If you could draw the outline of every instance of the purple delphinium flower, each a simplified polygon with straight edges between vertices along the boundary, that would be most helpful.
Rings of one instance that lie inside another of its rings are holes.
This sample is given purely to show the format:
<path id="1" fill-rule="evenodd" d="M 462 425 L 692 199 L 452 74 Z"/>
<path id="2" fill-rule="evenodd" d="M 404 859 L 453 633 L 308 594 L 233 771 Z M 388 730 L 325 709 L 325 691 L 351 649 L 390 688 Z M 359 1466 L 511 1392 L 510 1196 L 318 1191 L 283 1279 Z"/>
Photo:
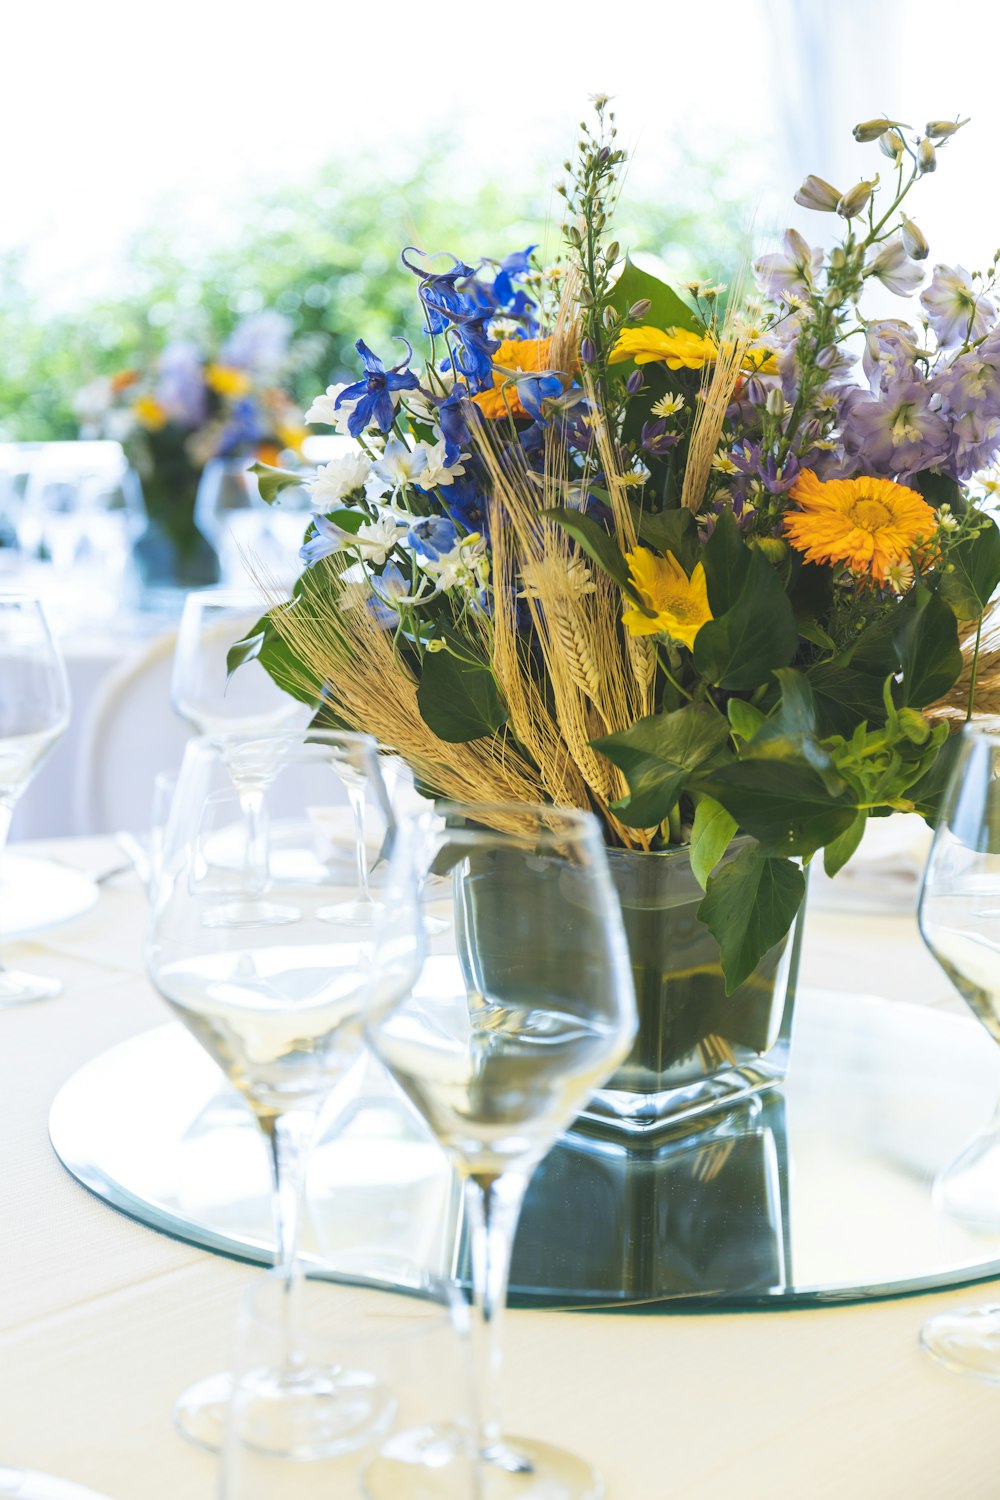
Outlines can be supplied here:
<path id="1" fill-rule="evenodd" d="M 798 476 L 800 467 L 799 461 L 794 453 L 788 454 L 783 465 L 779 468 L 776 456 L 773 451 L 764 454 L 759 444 L 744 439 L 733 447 L 729 456 L 740 472 L 759 480 L 772 495 L 783 495 L 788 491 Z"/>
<path id="2" fill-rule="evenodd" d="M 274 309 L 265 309 L 242 319 L 220 349 L 220 363 L 253 372 L 264 378 L 276 378 L 287 358 L 292 331 L 291 321 Z"/>
<path id="3" fill-rule="evenodd" d="M 417 377 L 407 368 L 412 357 L 412 349 L 407 340 L 402 339 L 407 348 L 407 358 L 388 371 L 382 362 L 359 338 L 355 347 L 360 356 L 365 374 L 363 379 L 346 387 L 337 397 L 335 409 L 347 402 L 355 402 L 354 408 L 348 419 L 348 429 L 352 437 L 357 437 L 371 425 L 375 425 L 380 432 L 389 432 L 393 422 L 395 409 L 394 393 L 404 389 L 412 389 L 418 386 Z"/>
<path id="4" fill-rule="evenodd" d="M 812 286 L 823 265 L 823 253 L 821 249 L 812 249 L 800 232 L 790 228 L 785 232 L 782 251 L 766 254 L 755 262 L 754 269 L 759 286 L 767 297 L 781 300 L 806 293 Z"/>
<path id="5" fill-rule="evenodd" d="M 228 422 L 218 440 L 217 452 L 220 457 L 229 457 L 251 449 L 266 437 L 267 433 L 261 422 L 255 403 L 247 397 L 242 397 L 234 403 Z"/>
<path id="6" fill-rule="evenodd" d="M 894 384 L 878 397 L 863 396 L 849 405 L 844 421 L 844 438 L 847 451 L 862 456 L 866 467 L 888 477 L 912 475 L 943 461 L 948 454 L 948 430 L 944 419 L 931 405 L 933 392 L 924 382 L 915 379 Z"/>
<path id="7" fill-rule="evenodd" d="M 208 398 L 204 377 L 201 352 L 195 343 L 187 341 L 174 341 L 166 346 L 159 357 L 156 398 L 171 423 L 192 430 L 201 426 L 207 418 Z"/>
<path id="8" fill-rule="evenodd" d="M 874 395 L 891 385 L 915 379 L 915 357 L 918 345 L 916 333 L 910 325 L 899 319 L 872 320 L 866 325 L 865 348 L 861 365 Z"/>
<path id="9" fill-rule="evenodd" d="M 996 309 L 986 297 L 976 293 L 971 276 L 961 266 L 953 267 L 939 265 L 935 267 L 931 284 L 921 295 L 920 300 L 940 345 L 947 348 L 982 338 L 996 318 Z"/>
<path id="10" fill-rule="evenodd" d="M 667 432 L 667 419 L 661 418 L 654 421 L 644 423 L 641 432 L 641 445 L 642 451 L 653 457 L 663 457 L 678 443 L 681 434 Z"/>
<path id="11" fill-rule="evenodd" d="M 995 460 L 1000 449 L 1000 415 L 969 411 L 955 420 L 951 429 L 953 448 L 948 470 L 956 480 L 966 480 L 979 470 L 989 467 Z"/>
<path id="12" fill-rule="evenodd" d="M 407 535 L 414 549 L 421 555 L 432 561 L 438 561 L 442 555 L 451 552 L 458 540 L 457 530 L 452 520 L 439 516 L 430 516 L 414 521 L 409 528 Z"/>
<path id="13" fill-rule="evenodd" d="M 924 271 L 909 257 L 902 236 L 893 236 L 884 242 L 870 258 L 865 268 L 865 276 L 875 276 L 889 290 L 899 296 L 910 296 L 923 281 Z"/>

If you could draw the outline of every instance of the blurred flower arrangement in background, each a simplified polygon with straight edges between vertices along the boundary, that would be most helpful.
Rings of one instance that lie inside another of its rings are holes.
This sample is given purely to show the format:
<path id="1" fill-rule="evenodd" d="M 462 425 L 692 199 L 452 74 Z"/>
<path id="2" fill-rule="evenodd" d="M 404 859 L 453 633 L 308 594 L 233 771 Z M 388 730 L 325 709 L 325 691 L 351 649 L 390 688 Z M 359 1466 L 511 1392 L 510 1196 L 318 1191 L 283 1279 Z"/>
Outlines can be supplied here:
<path id="1" fill-rule="evenodd" d="M 495 262 L 404 252 L 422 310 L 428 353 L 418 364 L 407 341 L 384 358 L 358 339 L 359 379 L 329 388 L 306 417 L 354 437 L 357 449 L 319 471 L 296 596 L 272 608 L 231 659 L 256 656 L 292 691 L 323 698 L 328 719 L 366 730 L 409 761 L 426 789 L 463 800 L 551 802 L 594 809 L 611 845 L 642 851 L 685 846 L 706 893 L 698 916 L 717 938 L 729 989 L 741 984 L 789 927 L 805 891 L 800 863 L 822 848 L 831 874 L 852 854 L 870 815 L 934 810 L 951 720 L 971 714 L 977 692 L 1000 702 L 1000 648 L 983 634 L 987 604 L 1000 578 L 1000 534 L 970 485 L 1000 450 L 1000 335 L 993 298 L 996 260 L 983 275 L 938 265 L 921 297 L 919 318 L 865 320 L 860 303 L 872 279 L 907 298 L 922 285 L 928 246 L 902 204 L 964 122 L 932 121 L 920 136 L 888 118 L 862 123 L 854 135 L 881 153 L 887 186 L 873 173 L 846 192 L 810 176 L 796 199 L 844 226 L 833 249 L 814 248 L 794 229 L 731 288 L 694 280 L 678 292 L 624 259 L 611 224 L 623 154 L 605 99 L 598 99 L 596 128 L 583 128 L 578 163 L 567 163 L 565 253 L 553 266 L 537 262 L 533 247 Z M 302 476 L 261 470 L 262 493 L 273 499 Z M 751 842 L 720 864 L 737 831 Z"/>
<path id="2" fill-rule="evenodd" d="M 128 369 L 94 380 L 79 391 L 74 402 L 82 438 L 109 438 L 121 443 L 142 484 L 147 514 L 155 529 L 154 547 L 166 543 L 175 551 L 178 579 L 190 583 L 214 581 L 215 566 L 195 525 L 195 503 L 202 472 L 214 460 L 242 461 L 242 468 L 255 458 L 274 463 L 291 461 L 299 454 L 305 433 L 301 413 L 282 384 L 296 362 L 290 320 L 275 311 L 265 310 L 242 319 L 214 356 L 189 339 L 170 342 L 149 367 Z"/>

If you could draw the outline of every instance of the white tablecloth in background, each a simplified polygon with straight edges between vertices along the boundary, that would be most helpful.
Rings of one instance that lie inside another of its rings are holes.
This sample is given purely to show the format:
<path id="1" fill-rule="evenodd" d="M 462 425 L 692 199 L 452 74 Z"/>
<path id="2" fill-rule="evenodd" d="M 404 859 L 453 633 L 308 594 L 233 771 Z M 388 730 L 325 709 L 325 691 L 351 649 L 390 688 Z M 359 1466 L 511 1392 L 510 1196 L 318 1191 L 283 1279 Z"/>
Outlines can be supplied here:
<path id="1" fill-rule="evenodd" d="M 939 1372 L 917 1349 L 918 1326 L 930 1312 L 990 1295 L 981 1288 L 859 1305 L 765 1313 L 608 1315 L 513 1311 L 507 1329 L 506 1408 L 510 1429 L 547 1436 L 593 1458 L 607 1477 L 609 1500 L 995 1500 L 1000 1493 L 996 1390 Z M 213 1500 L 216 1464 L 178 1439 L 168 1417 L 173 1399 L 187 1382 L 228 1363 L 238 1291 L 256 1271 L 165 1238 L 117 1214 L 79 1187 L 56 1162 L 45 1135 L 49 1105 L 60 1084 L 83 1062 L 125 1037 L 162 1023 L 166 1014 L 142 974 L 138 947 L 144 900 L 132 877 L 103 886 L 99 907 L 77 922 L 8 955 L 64 978 L 67 992 L 59 1001 L 0 1013 L 0 1096 L 4 1109 L 0 1268 L 0 1457 L 73 1478 L 117 1500 Z M 919 944 L 911 918 L 812 914 L 807 930 L 803 983 L 943 1002 L 948 985 Z M 92 841 L 58 847 L 59 856 L 93 870 L 115 863 L 113 845 Z"/>

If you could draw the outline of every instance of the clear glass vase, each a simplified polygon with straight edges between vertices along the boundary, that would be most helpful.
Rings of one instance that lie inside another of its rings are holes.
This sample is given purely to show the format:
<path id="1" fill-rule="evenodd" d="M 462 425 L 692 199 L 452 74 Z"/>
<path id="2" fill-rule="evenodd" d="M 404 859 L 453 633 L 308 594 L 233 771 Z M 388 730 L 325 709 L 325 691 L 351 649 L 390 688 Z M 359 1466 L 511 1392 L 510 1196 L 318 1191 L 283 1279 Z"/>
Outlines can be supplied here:
<path id="1" fill-rule="evenodd" d="M 639 1015 L 639 1030 L 629 1056 L 605 1086 L 592 1097 L 577 1128 L 638 1142 L 695 1116 L 725 1107 L 781 1082 L 787 1073 L 803 917 L 801 908 L 787 937 L 764 956 L 754 973 L 730 995 L 726 996 L 718 945 L 696 914 L 704 895 L 693 874 L 686 848 L 652 853 L 609 851 L 609 861 L 621 904 L 630 951 Z M 736 839 L 722 862 L 732 859 L 748 841 Z"/>

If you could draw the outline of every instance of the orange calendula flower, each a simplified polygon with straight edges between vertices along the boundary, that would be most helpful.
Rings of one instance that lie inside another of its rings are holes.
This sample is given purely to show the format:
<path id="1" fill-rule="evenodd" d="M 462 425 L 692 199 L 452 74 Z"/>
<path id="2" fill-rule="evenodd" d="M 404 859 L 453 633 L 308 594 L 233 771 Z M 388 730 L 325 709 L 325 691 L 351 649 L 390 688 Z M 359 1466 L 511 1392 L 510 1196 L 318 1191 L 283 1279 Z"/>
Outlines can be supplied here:
<path id="1" fill-rule="evenodd" d="M 515 417 L 529 416 L 520 402 L 516 385 L 504 371 L 531 373 L 549 369 L 551 357 L 551 338 L 538 340 L 504 340 L 492 358 L 495 367 L 493 389 L 476 394 L 472 399 L 484 416 L 490 419 L 501 418 L 509 414 Z"/>
<path id="2" fill-rule="evenodd" d="M 137 369 L 126 369 L 111 375 L 110 384 L 112 393 L 117 394 L 127 389 L 136 383 L 141 375 Z"/>
<path id="3" fill-rule="evenodd" d="M 691 649 L 701 627 L 713 618 L 708 601 L 704 565 L 698 561 L 689 577 L 672 553 L 668 552 L 661 557 L 645 548 L 639 547 L 626 555 L 632 581 L 651 615 L 646 615 L 636 605 L 626 609 L 622 617 L 626 630 L 633 635 L 665 634 Z"/>
<path id="4" fill-rule="evenodd" d="M 167 413 L 158 401 L 150 396 L 141 396 L 134 403 L 132 408 L 136 418 L 141 425 L 152 431 L 158 431 L 166 425 L 167 419 Z"/>
<path id="5" fill-rule="evenodd" d="M 245 394 L 251 389 L 251 381 L 246 372 L 226 365 L 214 364 L 208 366 L 205 372 L 205 380 L 209 387 L 219 395 L 227 397 L 237 397 Z"/>
<path id="6" fill-rule="evenodd" d="M 650 326 L 622 329 L 608 360 L 613 364 L 632 359 L 638 365 L 656 362 L 665 363 L 669 369 L 701 369 L 718 358 L 718 343 L 709 336 L 678 328 L 660 329 Z M 773 373 L 777 367 L 775 355 L 767 348 L 751 348 L 746 353 L 743 368 L 754 373 Z"/>
<path id="7" fill-rule="evenodd" d="M 929 541 L 936 527 L 934 510 L 915 490 L 891 480 L 863 476 L 849 480 L 821 481 L 812 470 L 803 469 L 788 493 L 800 508 L 786 513 L 783 526 L 791 545 L 813 563 L 843 563 L 850 571 L 884 585 L 920 542 Z"/>

